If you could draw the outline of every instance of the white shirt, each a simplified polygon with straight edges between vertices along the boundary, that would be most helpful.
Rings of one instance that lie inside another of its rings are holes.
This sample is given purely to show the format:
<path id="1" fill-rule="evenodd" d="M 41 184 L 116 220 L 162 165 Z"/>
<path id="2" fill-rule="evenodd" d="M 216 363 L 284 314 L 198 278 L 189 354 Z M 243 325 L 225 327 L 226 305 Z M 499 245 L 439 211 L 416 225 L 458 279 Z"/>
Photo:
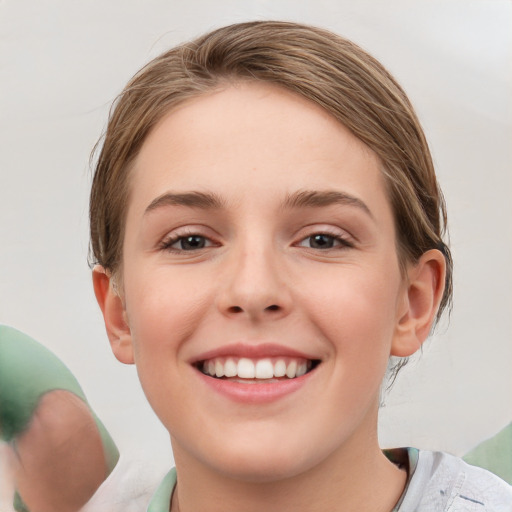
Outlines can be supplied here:
<path id="1" fill-rule="evenodd" d="M 493 474 L 481 468 L 469 465 L 460 458 L 441 452 L 420 451 L 408 448 L 410 467 L 410 476 L 406 489 L 395 511 L 400 512 L 512 512 L 512 487 L 508 484 Z"/>

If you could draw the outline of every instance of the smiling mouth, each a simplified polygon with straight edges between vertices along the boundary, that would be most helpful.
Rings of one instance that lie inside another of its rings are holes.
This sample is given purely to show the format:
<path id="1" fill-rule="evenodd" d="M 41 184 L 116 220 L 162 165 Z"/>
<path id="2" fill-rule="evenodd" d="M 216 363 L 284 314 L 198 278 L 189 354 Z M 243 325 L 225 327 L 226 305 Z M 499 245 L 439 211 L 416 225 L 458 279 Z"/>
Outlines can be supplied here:
<path id="1" fill-rule="evenodd" d="M 319 360 L 310 360 L 301 358 L 283 357 L 273 357 L 254 359 L 249 358 L 225 357 L 219 357 L 197 362 L 195 366 L 200 371 L 209 377 L 243 383 L 263 383 L 274 382 L 277 380 L 289 380 L 298 378 L 310 372 L 316 368 L 320 362 Z"/>

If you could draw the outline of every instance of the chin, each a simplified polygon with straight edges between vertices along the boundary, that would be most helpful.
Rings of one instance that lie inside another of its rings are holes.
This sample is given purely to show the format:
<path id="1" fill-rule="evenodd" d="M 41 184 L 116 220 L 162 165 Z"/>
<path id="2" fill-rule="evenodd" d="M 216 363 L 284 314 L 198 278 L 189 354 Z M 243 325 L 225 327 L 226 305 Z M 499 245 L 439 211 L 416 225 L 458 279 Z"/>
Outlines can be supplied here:
<path id="1" fill-rule="evenodd" d="M 285 463 L 281 460 L 277 461 L 274 457 L 270 456 L 264 460 L 235 462 L 230 464 L 225 460 L 222 468 L 216 467 L 215 469 L 231 479 L 251 483 L 268 483 L 282 481 L 293 477 L 304 472 L 304 468 L 298 467 L 296 462 Z"/>
<path id="2" fill-rule="evenodd" d="M 318 460 L 305 452 L 303 443 L 296 447 L 284 446 L 282 442 L 263 445 L 251 443 L 251 447 L 246 445 L 241 447 L 221 450 L 219 455 L 212 460 L 205 461 L 213 470 L 235 480 L 253 483 L 265 483 L 281 481 L 298 475 L 307 471 L 317 464 Z"/>

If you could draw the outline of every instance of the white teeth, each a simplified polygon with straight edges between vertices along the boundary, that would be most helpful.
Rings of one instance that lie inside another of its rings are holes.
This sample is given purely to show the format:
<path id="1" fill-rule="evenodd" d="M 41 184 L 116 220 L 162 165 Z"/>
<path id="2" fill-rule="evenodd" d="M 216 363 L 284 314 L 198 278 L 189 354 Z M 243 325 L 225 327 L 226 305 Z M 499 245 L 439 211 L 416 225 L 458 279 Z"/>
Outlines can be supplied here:
<path id="1" fill-rule="evenodd" d="M 220 377 L 224 376 L 224 366 L 221 361 L 217 360 L 215 363 L 215 373 L 216 377 L 220 378 Z"/>
<path id="2" fill-rule="evenodd" d="M 288 365 L 286 371 L 286 376 L 289 378 L 293 378 L 296 376 L 297 364 L 295 361 L 291 361 Z"/>
<path id="3" fill-rule="evenodd" d="M 274 377 L 274 369 L 272 363 L 270 359 L 262 359 L 257 362 L 255 368 L 255 377 L 258 379 L 269 379 Z"/>
<path id="4" fill-rule="evenodd" d="M 270 380 L 274 378 L 281 378 L 286 377 L 290 379 L 302 376 L 308 372 L 313 366 L 313 362 L 302 359 L 282 358 L 267 358 L 256 360 L 245 358 L 238 359 L 233 357 L 229 357 L 225 359 L 221 357 L 207 360 L 202 363 L 202 370 L 204 374 L 218 378 L 234 378 L 238 377 L 243 382 L 254 382 L 254 379 L 259 380 Z"/>
<path id="5" fill-rule="evenodd" d="M 286 374 L 286 362 L 281 359 L 276 362 L 276 363 L 274 367 L 274 377 L 284 377 Z"/>
<path id="6" fill-rule="evenodd" d="M 225 363 L 224 366 L 224 375 L 227 377 L 233 377 L 237 376 L 237 365 L 233 359 L 232 358 L 228 358 Z"/>
<path id="7" fill-rule="evenodd" d="M 307 371 L 307 362 L 306 364 L 305 362 L 298 365 L 296 373 L 296 377 L 298 377 L 304 375 Z"/>
<path id="8" fill-rule="evenodd" d="M 238 363 L 237 371 L 239 378 L 253 379 L 255 376 L 255 366 L 253 362 L 249 359 L 245 358 L 241 358 Z"/>

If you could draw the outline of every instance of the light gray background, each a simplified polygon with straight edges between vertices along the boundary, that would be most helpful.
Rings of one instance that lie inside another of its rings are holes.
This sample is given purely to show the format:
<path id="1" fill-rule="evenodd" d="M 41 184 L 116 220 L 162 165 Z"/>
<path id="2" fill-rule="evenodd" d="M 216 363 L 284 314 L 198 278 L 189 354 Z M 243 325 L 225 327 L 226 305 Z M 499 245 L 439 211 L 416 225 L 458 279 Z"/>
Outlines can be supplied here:
<path id="1" fill-rule="evenodd" d="M 380 436 L 383 446 L 411 445 L 461 454 L 487 436 L 493 434 L 512 419 L 512 93 L 512 3 L 504 0 L 382 1 L 378 0 L 242 1 L 4 0 L 0 5 L 0 321 L 29 333 L 57 353 L 76 374 L 97 413 L 105 422 L 124 453 L 151 462 L 151 471 L 161 472 L 171 464 L 167 435 L 144 400 L 134 368 L 120 365 L 111 354 L 93 294 L 86 260 L 88 243 L 87 206 L 90 177 L 87 157 L 105 125 L 109 105 L 131 75 L 143 64 L 168 47 L 217 26 L 244 20 L 275 18 L 294 20 L 323 26 L 351 38 L 374 54 L 392 71 L 408 92 L 426 129 L 448 205 L 455 266 L 455 304 L 449 327 L 442 325 L 419 359 L 404 370 L 382 409 Z"/>

